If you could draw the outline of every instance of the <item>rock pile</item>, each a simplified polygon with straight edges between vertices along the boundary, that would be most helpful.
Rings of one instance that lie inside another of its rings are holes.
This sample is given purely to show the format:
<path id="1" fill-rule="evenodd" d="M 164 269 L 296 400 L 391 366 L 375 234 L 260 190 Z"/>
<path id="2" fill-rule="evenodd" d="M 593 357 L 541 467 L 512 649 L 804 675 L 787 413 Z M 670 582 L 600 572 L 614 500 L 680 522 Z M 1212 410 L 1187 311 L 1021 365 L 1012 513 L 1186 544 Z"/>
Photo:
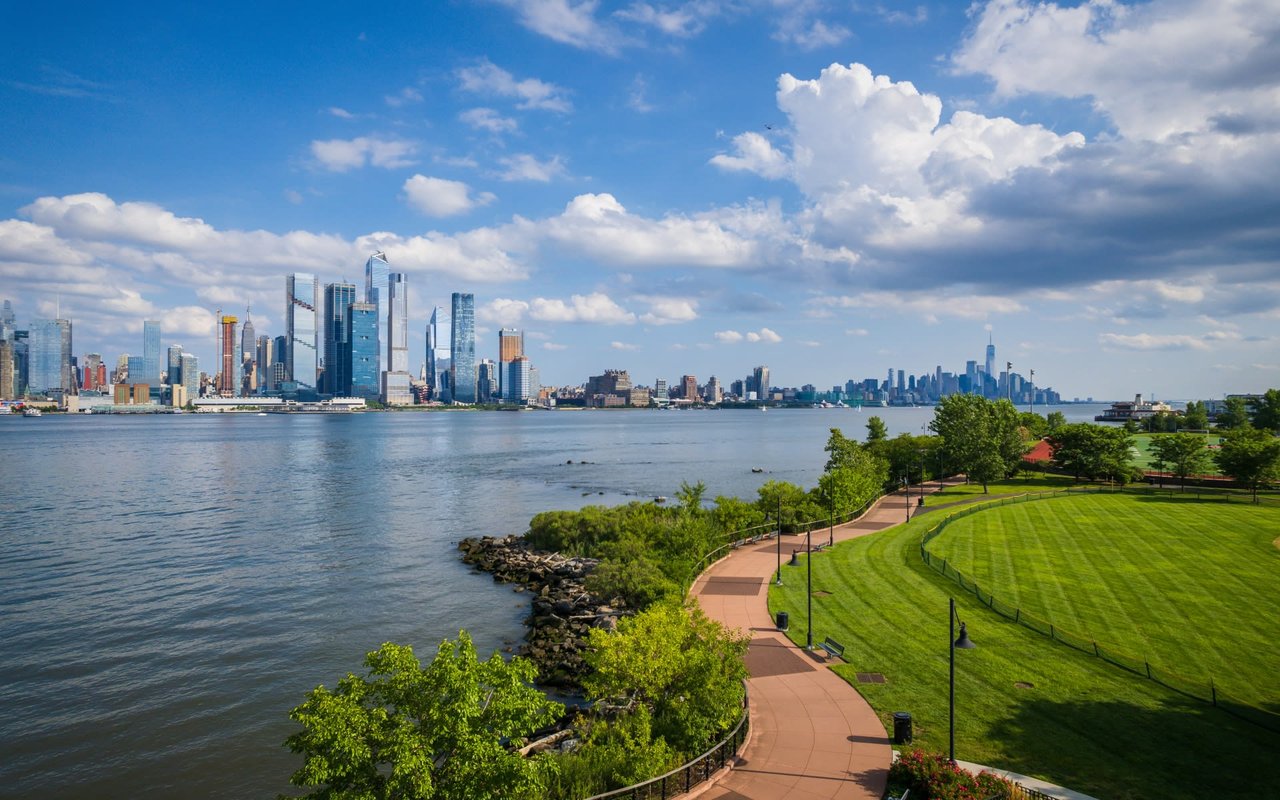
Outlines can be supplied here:
<path id="1" fill-rule="evenodd" d="M 492 575 L 495 581 L 517 584 L 516 591 L 532 592 L 531 614 L 525 622 L 529 630 L 519 653 L 531 659 L 538 668 L 540 685 L 575 690 L 587 668 L 582 656 L 591 628 L 611 629 L 616 626 L 618 618 L 628 613 L 621 597 L 605 602 L 585 589 L 585 581 L 598 563 L 598 559 L 565 557 L 561 554 L 535 551 L 517 536 L 487 537 L 463 539 L 459 544 L 464 562 Z"/>

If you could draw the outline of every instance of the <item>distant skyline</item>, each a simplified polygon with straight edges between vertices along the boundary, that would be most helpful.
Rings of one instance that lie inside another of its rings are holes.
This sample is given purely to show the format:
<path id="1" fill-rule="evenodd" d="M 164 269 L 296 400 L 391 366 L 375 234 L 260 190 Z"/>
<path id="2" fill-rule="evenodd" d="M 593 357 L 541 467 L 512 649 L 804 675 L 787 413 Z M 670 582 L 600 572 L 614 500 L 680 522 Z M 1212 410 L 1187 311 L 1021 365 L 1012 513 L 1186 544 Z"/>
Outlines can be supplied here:
<path id="1" fill-rule="evenodd" d="M 385 251 L 389 271 L 407 274 L 409 373 L 419 373 L 429 316 L 457 293 L 474 294 L 476 358 L 497 359 L 499 328 L 525 330 L 525 350 L 546 385 L 576 384 L 608 368 L 625 368 L 641 384 L 688 374 L 730 382 L 767 363 L 775 385 L 828 387 L 898 369 L 962 371 L 994 339 L 997 360 L 1069 397 L 1197 399 L 1280 386 L 1280 73 L 1275 67 L 1280 0 L 1048 3 L 853 3 L 822 0 L 479 0 L 356 8 L 335 4 L 106 7 L 56 2 L 13 7 L 0 34 L 0 296 L 12 300 L 19 328 L 60 311 L 75 322 L 74 354 L 143 355 L 143 320 L 160 320 L 163 348 L 179 343 L 209 370 L 217 363 L 215 309 L 238 316 L 250 305 L 257 334 L 284 334 L 286 274 L 360 285 L 370 255 Z"/>

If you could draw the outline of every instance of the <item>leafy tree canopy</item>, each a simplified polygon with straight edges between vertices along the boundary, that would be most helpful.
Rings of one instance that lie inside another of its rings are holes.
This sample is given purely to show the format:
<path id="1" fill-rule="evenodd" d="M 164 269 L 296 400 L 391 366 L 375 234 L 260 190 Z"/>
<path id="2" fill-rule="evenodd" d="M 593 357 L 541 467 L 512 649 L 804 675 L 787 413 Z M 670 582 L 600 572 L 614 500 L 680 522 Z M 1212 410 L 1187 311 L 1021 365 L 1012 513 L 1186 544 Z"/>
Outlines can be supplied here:
<path id="1" fill-rule="evenodd" d="M 936 407 L 930 429 L 941 436 L 948 463 L 953 467 L 966 473 L 969 478 L 983 484 L 985 492 L 990 481 L 1005 477 L 1015 471 L 1025 447 L 1019 430 L 1017 409 L 1006 399 L 989 401 L 979 395 L 955 394 L 943 398 Z"/>
<path id="2" fill-rule="evenodd" d="M 1206 472 L 1209 466 L 1210 460 L 1204 436 L 1190 433 L 1177 433 L 1152 436 L 1151 448 L 1159 461 L 1167 467 L 1170 472 L 1183 481 L 1189 476 Z"/>
<path id="3" fill-rule="evenodd" d="M 1274 433 L 1280 433 L 1280 389 L 1273 388 L 1266 391 L 1261 397 L 1250 400 L 1249 404 L 1251 408 L 1251 418 L 1253 426 Z"/>
<path id="4" fill-rule="evenodd" d="M 1051 461 L 1054 466 L 1072 475 L 1078 480 L 1082 478 L 1090 480 L 1103 479 L 1127 481 L 1133 473 L 1132 458 L 1133 439 L 1127 428 L 1102 426 L 1086 423 L 1074 423 L 1060 426 L 1049 438 L 1052 454 Z"/>
<path id="5" fill-rule="evenodd" d="M 563 713 L 563 707 L 531 686 L 536 668 L 521 657 L 506 663 L 496 652 L 488 661 L 480 661 L 469 635 L 462 630 L 456 642 L 444 641 L 429 666 L 422 666 L 410 647 L 389 643 L 366 655 L 367 676 L 346 675 L 333 690 L 318 685 L 289 716 L 303 727 L 285 741 L 289 749 L 304 756 L 304 764 L 289 780 L 298 787 L 318 787 L 305 796 L 330 800 L 436 800 L 497 800 L 501 798 L 536 798 L 544 796 L 554 762 L 542 757 L 523 758 L 506 745 L 547 725 Z"/>
<path id="6" fill-rule="evenodd" d="M 1243 484 L 1251 490 L 1256 502 L 1258 489 L 1266 485 L 1280 481 L 1280 440 L 1267 431 L 1249 427 L 1241 427 L 1227 433 L 1219 449 L 1213 456 L 1220 471 Z"/>
<path id="7" fill-rule="evenodd" d="M 866 423 L 867 435 L 866 441 L 868 444 L 886 439 L 888 436 L 887 428 L 883 420 L 878 416 L 871 416 Z"/>
<path id="8" fill-rule="evenodd" d="M 1225 400 L 1223 410 L 1217 415 L 1215 423 L 1218 428 L 1225 430 L 1232 430 L 1251 426 L 1247 405 L 1243 397 L 1230 397 Z"/>

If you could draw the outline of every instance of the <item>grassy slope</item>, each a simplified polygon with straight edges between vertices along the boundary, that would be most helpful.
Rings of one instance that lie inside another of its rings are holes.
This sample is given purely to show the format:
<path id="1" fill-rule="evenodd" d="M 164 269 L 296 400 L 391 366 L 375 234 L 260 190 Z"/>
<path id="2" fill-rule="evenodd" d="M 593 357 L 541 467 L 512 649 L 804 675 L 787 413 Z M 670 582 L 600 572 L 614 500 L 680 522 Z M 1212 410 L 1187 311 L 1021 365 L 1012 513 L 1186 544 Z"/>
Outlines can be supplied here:
<path id="1" fill-rule="evenodd" d="M 1200 503 L 1175 497 L 1142 497 L 1089 495 L 1020 503 L 975 514 L 953 522 L 929 547 L 1006 602 L 1089 639 L 1111 644 L 1114 648 L 1207 685 L 1211 675 L 1219 688 L 1248 703 L 1280 707 L 1280 614 L 1280 550 L 1271 544 L 1280 534 L 1280 510 L 1241 503 Z"/>
<path id="2" fill-rule="evenodd" d="M 957 757 L 1037 776 L 1104 798 L 1280 797 L 1280 776 L 1272 766 L 1280 737 L 1061 645 L 1001 618 L 921 563 L 918 553 L 920 535 L 937 517 L 928 513 L 912 523 L 850 542 L 814 556 L 814 591 L 832 594 L 814 597 L 815 642 L 828 635 L 846 645 L 847 665 L 835 669 L 859 688 L 891 731 L 891 712 L 906 710 L 914 715 L 917 744 L 942 752 L 947 746 L 948 596 L 954 595 L 978 649 L 957 653 Z M 770 589 L 770 607 L 790 611 L 794 641 L 805 642 L 804 566 L 784 570 L 785 587 Z M 856 684 L 855 671 L 884 672 L 886 684 Z M 1015 688 L 1018 681 L 1034 684 L 1032 689 Z"/>

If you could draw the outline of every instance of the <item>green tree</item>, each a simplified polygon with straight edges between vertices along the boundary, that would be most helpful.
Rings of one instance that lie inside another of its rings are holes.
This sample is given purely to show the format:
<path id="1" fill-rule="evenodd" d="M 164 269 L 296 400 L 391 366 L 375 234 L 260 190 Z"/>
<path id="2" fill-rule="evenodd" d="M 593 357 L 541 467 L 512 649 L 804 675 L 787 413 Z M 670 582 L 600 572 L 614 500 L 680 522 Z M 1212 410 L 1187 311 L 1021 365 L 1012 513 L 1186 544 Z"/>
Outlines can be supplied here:
<path id="1" fill-rule="evenodd" d="M 643 705 L 652 713 L 652 733 L 683 753 L 696 754 L 735 724 L 741 712 L 746 670 L 743 660 L 749 637 L 726 630 L 721 624 L 706 617 L 695 604 L 683 605 L 671 601 L 657 604 L 635 616 L 622 619 L 614 633 L 596 629 L 590 631 L 588 661 L 593 671 L 582 681 L 589 699 L 620 699 L 630 706 Z"/>
<path id="2" fill-rule="evenodd" d="M 304 764 L 289 780 L 298 787 L 319 787 L 305 796 L 333 800 L 433 799 L 470 800 L 544 797 L 554 763 L 547 757 L 524 758 L 510 750 L 506 743 L 527 735 L 557 719 L 564 709 L 530 685 L 536 671 L 531 663 L 518 657 L 507 663 L 496 652 L 488 661 L 480 661 L 469 635 L 462 630 L 456 642 L 444 641 L 430 664 L 423 668 L 410 647 L 388 643 L 366 656 L 367 676 L 346 675 L 333 690 L 318 685 L 289 716 L 303 727 L 285 741 L 289 749 L 304 756 Z"/>
<path id="3" fill-rule="evenodd" d="M 1024 441 L 1038 441 L 1048 434 L 1049 430 L 1048 422 L 1045 417 L 1033 412 L 1020 412 L 1018 416 L 1018 422 Z"/>
<path id="4" fill-rule="evenodd" d="M 888 433 L 887 428 L 883 420 L 878 416 L 871 416 L 866 423 L 867 434 L 866 443 L 869 444 L 883 440 L 888 437 Z"/>
<path id="5" fill-rule="evenodd" d="M 1024 449 L 1018 426 L 1018 411 L 1007 399 L 991 402 L 980 396 L 968 394 L 955 394 L 944 398 L 937 405 L 930 429 L 941 436 L 948 464 L 966 473 L 967 478 L 982 483 L 986 494 L 989 482 L 1006 477 L 1016 469 Z"/>
<path id="6" fill-rule="evenodd" d="M 1064 413 L 1060 411 L 1053 411 L 1048 414 L 1046 418 L 1046 435 L 1051 434 L 1067 423 L 1066 417 Z"/>
<path id="7" fill-rule="evenodd" d="M 1215 422 L 1217 428 L 1225 430 L 1232 430 L 1251 426 L 1248 410 L 1245 400 L 1241 397 L 1229 397 L 1224 400 L 1223 409 L 1216 417 Z"/>
<path id="8" fill-rule="evenodd" d="M 1074 476 L 1077 481 L 1081 479 L 1093 480 L 1102 479 L 1127 481 L 1132 473 L 1133 438 L 1125 428 L 1104 426 L 1087 423 L 1073 423 L 1062 426 L 1048 438 L 1052 453 L 1051 462 L 1055 467 Z"/>
<path id="9" fill-rule="evenodd" d="M 1269 389 L 1259 397 L 1250 399 L 1249 404 L 1251 408 L 1251 420 L 1254 427 L 1274 433 L 1280 433 L 1280 389 Z"/>
<path id="10" fill-rule="evenodd" d="M 1182 427 L 1186 429 L 1202 431 L 1208 429 L 1209 423 L 1207 408 L 1204 402 L 1200 401 L 1189 401 L 1181 420 Z"/>
<path id="11" fill-rule="evenodd" d="M 864 451 L 862 446 L 856 440 L 846 437 L 839 428 L 831 428 L 824 450 L 828 455 L 828 459 L 824 467 L 826 471 L 858 463 Z"/>
<path id="12" fill-rule="evenodd" d="M 705 482 L 700 480 L 695 484 L 690 485 L 687 481 L 683 481 L 676 495 L 681 509 L 688 513 L 698 513 L 703 512 L 702 501 L 707 489 Z"/>
<path id="13" fill-rule="evenodd" d="M 1208 468 L 1210 463 L 1209 453 L 1205 445 L 1205 439 L 1202 435 L 1186 433 L 1156 435 L 1152 437 L 1151 448 L 1161 462 L 1169 467 L 1169 471 L 1180 480 L 1184 489 L 1187 476 L 1204 473 Z"/>
<path id="14" fill-rule="evenodd" d="M 1220 447 L 1213 455 L 1214 460 L 1222 473 L 1231 477 L 1251 490 L 1256 503 L 1258 488 L 1280 481 L 1280 440 L 1267 431 L 1249 427 L 1242 427 L 1230 431 L 1226 434 Z"/>
<path id="15" fill-rule="evenodd" d="M 755 504 L 736 497 L 718 496 L 714 499 L 715 505 L 711 513 L 713 520 L 721 532 L 725 534 L 732 534 L 741 532 L 763 525 L 765 521 L 765 515 Z"/>

